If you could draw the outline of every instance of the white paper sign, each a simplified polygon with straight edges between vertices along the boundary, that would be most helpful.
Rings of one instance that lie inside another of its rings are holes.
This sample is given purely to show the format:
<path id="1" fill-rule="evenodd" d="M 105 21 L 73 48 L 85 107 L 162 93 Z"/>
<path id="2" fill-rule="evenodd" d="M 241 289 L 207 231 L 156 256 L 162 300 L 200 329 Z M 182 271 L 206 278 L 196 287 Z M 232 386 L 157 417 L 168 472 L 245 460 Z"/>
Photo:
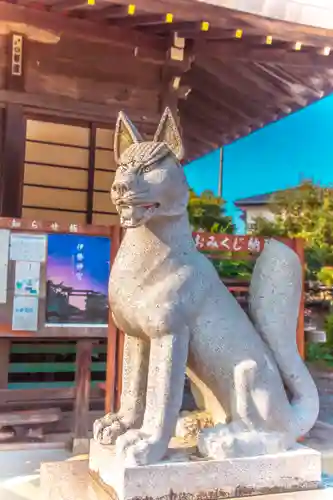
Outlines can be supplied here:
<path id="1" fill-rule="evenodd" d="M 38 234 L 11 233 L 10 250 L 10 259 L 12 260 L 34 262 L 45 262 L 46 246 L 47 239 L 46 235 Z"/>
<path id="2" fill-rule="evenodd" d="M 38 297 L 20 296 L 14 296 L 13 307 L 12 328 L 13 332 L 14 330 L 37 331 L 38 327 Z"/>
<path id="3" fill-rule="evenodd" d="M 15 287 L 14 291 L 15 295 L 39 296 L 40 276 L 40 263 L 38 262 L 17 261 L 15 271 Z"/>
<path id="4" fill-rule="evenodd" d="M 8 230 L 1 229 L 0 232 L 0 265 L 4 264 L 8 265 L 9 255 L 9 243 L 10 231 Z"/>
<path id="5" fill-rule="evenodd" d="M 6 264 L 1 264 L 0 267 L 0 303 L 4 305 L 7 301 L 7 290 L 8 270 L 8 265 Z"/>

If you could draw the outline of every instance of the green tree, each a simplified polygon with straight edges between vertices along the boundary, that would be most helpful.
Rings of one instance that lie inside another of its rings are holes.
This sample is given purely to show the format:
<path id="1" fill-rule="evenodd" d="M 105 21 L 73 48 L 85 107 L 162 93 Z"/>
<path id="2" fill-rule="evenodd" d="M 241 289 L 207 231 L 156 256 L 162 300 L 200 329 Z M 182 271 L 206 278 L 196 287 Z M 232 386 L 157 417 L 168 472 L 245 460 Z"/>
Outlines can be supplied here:
<path id="1" fill-rule="evenodd" d="M 220 197 L 215 196 L 211 191 L 204 191 L 200 196 L 196 195 L 194 191 L 190 189 L 190 195 L 188 207 L 188 211 L 190 223 L 194 231 L 201 230 L 207 231 L 207 232 L 232 234 L 234 232 L 235 228 L 232 222 L 232 218 L 224 214 L 224 200 Z"/>
<path id="2" fill-rule="evenodd" d="M 280 192 L 273 196 L 271 200 L 270 208 L 274 215 L 274 221 L 269 221 L 263 218 L 257 218 L 254 225 L 253 232 L 258 235 L 273 236 L 284 236 L 292 238 L 302 238 L 305 243 L 305 248 L 307 264 L 309 273 L 308 277 L 314 277 L 323 265 L 333 265 L 333 190 L 316 185 L 311 182 L 304 182 L 296 188 Z"/>

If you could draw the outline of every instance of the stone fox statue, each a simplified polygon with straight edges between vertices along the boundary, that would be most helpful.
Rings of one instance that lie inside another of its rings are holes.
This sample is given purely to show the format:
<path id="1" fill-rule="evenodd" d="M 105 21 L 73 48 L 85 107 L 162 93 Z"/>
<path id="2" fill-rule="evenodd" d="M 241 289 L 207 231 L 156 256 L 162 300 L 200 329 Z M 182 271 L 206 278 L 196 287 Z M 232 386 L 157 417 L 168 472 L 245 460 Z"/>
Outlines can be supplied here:
<path id="1" fill-rule="evenodd" d="M 169 442 L 174 433 L 181 405 L 186 370 L 203 393 L 207 408 L 212 414 L 216 426 L 202 431 L 197 441 L 201 454 L 217 459 L 272 453 L 288 449 L 315 424 L 318 412 L 318 395 L 314 384 L 298 353 L 296 343 L 296 328 L 301 290 L 301 266 L 295 253 L 285 245 L 274 240 L 267 243 L 255 266 L 249 294 L 250 316 L 246 314 L 221 281 L 210 261 L 195 248 L 187 215 L 188 187 L 180 162 L 183 155 L 182 141 L 171 113 L 166 108 L 153 141 L 145 142 L 125 115 L 120 112 L 116 128 L 114 150 L 118 166 L 111 192 L 125 234 L 111 271 L 109 286 L 109 299 L 115 323 L 125 333 L 123 383 L 120 411 L 95 421 L 94 438 L 102 444 L 116 444 L 117 453 L 129 465 L 145 465 L 161 460 L 166 454 Z"/>

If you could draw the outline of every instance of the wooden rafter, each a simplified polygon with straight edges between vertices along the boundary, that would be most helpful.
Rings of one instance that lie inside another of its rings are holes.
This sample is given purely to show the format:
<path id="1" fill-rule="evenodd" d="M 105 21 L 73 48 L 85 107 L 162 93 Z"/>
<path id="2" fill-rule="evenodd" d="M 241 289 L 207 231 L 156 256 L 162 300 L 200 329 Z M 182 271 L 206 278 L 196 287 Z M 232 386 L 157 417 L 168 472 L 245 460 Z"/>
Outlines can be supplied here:
<path id="1" fill-rule="evenodd" d="M 277 40 L 283 40 L 296 41 L 301 39 L 304 44 L 318 46 L 333 45 L 333 30 L 325 30 L 318 28 L 265 18 L 259 16 L 238 11 L 234 11 L 230 8 L 222 7 L 216 3 L 216 0 L 210 2 L 199 0 L 136 0 L 135 4 L 138 10 L 154 13 L 164 14 L 167 12 L 173 12 L 175 21 L 178 19 L 190 21 L 206 20 L 211 23 L 212 27 L 228 29 L 231 22 L 237 22 L 237 27 L 245 30 L 248 35 L 272 35 Z M 104 4 L 123 5 L 128 5 L 128 0 L 104 0 Z"/>
<path id="2" fill-rule="evenodd" d="M 231 40 L 221 42 L 203 41 L 196 43 L 196 52 L 204 54 L 209 53 L 211 57 L 215 57 L 224 61 L 236 61 L 256 62 L 268 64 L 278 64 L 284 66 L 300 66 L 329 68 L 333 68 L 333 55 L 325 56 L 318 53 L 315 49 L 311 49 L 299 51 L 289 50 L 289 51 L 284 48 L 276 48 L 270 45 L 253 46 L 244 40 Z"/>

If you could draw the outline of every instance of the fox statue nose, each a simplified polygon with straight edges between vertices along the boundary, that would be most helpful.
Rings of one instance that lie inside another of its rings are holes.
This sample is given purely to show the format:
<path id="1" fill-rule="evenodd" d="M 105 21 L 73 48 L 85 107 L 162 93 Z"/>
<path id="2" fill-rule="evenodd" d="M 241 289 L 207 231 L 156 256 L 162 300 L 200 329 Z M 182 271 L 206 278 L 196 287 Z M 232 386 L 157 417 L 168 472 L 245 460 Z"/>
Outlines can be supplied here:
<path id="1" fill-rule="evenodd" d="M 118 196 L 124 196 L 129 190 L 129 184 L 123 181 L 117 181 L 119 182 L 114 182 L 112 186 L 112 191 Z"/>

